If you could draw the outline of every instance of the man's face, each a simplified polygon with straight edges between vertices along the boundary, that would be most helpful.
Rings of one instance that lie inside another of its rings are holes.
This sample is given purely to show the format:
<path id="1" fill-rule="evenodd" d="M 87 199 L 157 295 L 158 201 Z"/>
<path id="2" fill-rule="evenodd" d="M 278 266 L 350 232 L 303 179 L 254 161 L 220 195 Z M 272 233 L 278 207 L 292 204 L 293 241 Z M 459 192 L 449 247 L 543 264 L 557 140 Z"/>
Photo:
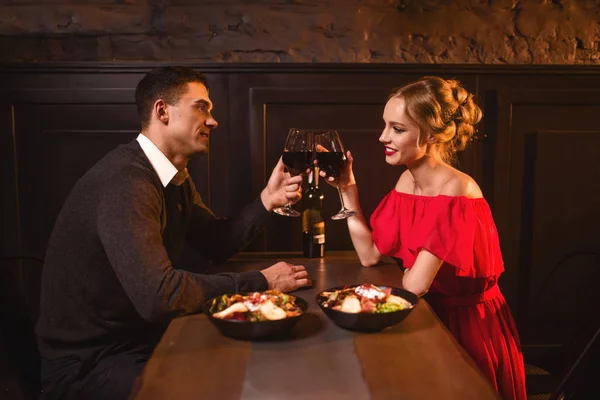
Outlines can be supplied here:
<path id="1" fill-rule="evenodd" d="M 169 148 L 171 152 L 186 157 L 190 157 L 196 154 L 204 154 L 209 152 L 209 143 L 210 131 L 218 126 L 218 122 L 211 115 L 212 103 L 209 97 L 208 91 L 204 85 L 196 82 L 187 83 L 187 90 L 181 97 L 177 103 L 173 105 L 168 104 L 167 107 L 169 118 L 167 127 Z"/>

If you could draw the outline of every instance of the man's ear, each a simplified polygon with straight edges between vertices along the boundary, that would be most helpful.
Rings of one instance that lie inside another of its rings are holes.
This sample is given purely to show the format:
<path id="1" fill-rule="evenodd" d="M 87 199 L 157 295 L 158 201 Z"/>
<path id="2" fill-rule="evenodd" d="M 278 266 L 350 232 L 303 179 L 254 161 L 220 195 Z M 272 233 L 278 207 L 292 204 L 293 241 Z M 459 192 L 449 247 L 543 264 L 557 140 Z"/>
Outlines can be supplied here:
<path id="1" fill-rule="evenodd" d="M 169 120 L 169 115 L 167 105 L 161 98 L 154 103 L 153 112 L 157 118 L 157 119 L 165 124 L 167 124 Z"/>

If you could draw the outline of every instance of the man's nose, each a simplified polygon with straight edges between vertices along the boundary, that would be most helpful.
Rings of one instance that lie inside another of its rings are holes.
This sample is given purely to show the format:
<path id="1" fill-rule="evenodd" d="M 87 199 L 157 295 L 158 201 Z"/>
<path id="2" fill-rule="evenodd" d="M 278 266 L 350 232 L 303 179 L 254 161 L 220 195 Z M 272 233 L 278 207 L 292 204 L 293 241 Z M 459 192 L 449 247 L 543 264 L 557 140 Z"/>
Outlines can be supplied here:
<path id="1" fill-rule="evenodd" d="M 205 124 L 212 129 L 214 129 L 218 127 L 218 123 L 216 119 L 211 115 L 206 121 Z"/>

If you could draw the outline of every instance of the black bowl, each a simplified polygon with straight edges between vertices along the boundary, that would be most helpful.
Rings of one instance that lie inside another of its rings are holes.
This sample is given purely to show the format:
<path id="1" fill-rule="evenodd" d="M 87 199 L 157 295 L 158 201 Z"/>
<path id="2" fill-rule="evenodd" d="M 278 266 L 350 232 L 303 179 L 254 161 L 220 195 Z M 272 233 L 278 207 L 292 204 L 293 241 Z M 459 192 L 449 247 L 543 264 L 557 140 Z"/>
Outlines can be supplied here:
<path id="1" fill-rule="evenodd" d="M 418 301 L 418 296 L 411 292 L 401 288 L 391 287 L 391 294 L 396 295 L 403 298 L 412 304 L 412 307 L 402 310 L 385 313 L 348 313 L 332 309 L 328 307 L 324 307 L 320 298 L 322 292 L 316 296 L 316 302 L 323 311 L 334 323 L 343 328 L 350 330 L 364 332 L 374 332 L 399 323 L 411 313 Z M 344 285 L 325 290 L 325 292 L 353 288 L 361 285 Z M 390 286 L 375 285 L 382 289 L 388 288 Z"/>
<path id="2" fill-rule="evenodd" d="M 279 320 L 261 321 L 254 322 L 231 320 L 222 319 L 213 317 L 210 308 L 214 298 L 212 298 L 205 303 L 204 311 L 208 318 L 219 331 L 224 335 L 232 338 L 246 340 L 251 340 L 267 338 L 274 338 L 286 334 L 298 321 L 304 314 L 309 306 L 304 299 L 294 295 L 296 304 L 301 308 L 302 312 L 300 315 Z M 241 295 L 248 295 L 253 292 L 242 292 Z M 221 296 L 215 297 L 220 298 Z"/>

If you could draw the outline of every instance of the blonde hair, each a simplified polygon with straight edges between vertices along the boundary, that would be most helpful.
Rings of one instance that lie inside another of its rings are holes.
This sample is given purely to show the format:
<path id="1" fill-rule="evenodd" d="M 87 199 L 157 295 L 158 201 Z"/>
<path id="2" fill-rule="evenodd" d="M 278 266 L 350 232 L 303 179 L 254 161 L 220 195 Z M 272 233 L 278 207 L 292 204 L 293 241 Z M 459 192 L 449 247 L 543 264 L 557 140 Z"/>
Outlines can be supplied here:
<path id="1" fill-rule="evenodd" d="M 400 98 L 404 100 L 406 113 L 419 127 L 424 134 L 420 139 L 420 144 L 424 144 L 429 139 L 432 146 L 436 147 L 443 160 L 448 161 L 454 160 L 457 152 L 464 150 L 476 132 L 474 125 L 482 119 L 482 110 L 473 102 L 473 95 L 468 92 L 455 80 L 447 80 L 434 76 L 427 76 L 393 91 L 389 98 Z"/>

